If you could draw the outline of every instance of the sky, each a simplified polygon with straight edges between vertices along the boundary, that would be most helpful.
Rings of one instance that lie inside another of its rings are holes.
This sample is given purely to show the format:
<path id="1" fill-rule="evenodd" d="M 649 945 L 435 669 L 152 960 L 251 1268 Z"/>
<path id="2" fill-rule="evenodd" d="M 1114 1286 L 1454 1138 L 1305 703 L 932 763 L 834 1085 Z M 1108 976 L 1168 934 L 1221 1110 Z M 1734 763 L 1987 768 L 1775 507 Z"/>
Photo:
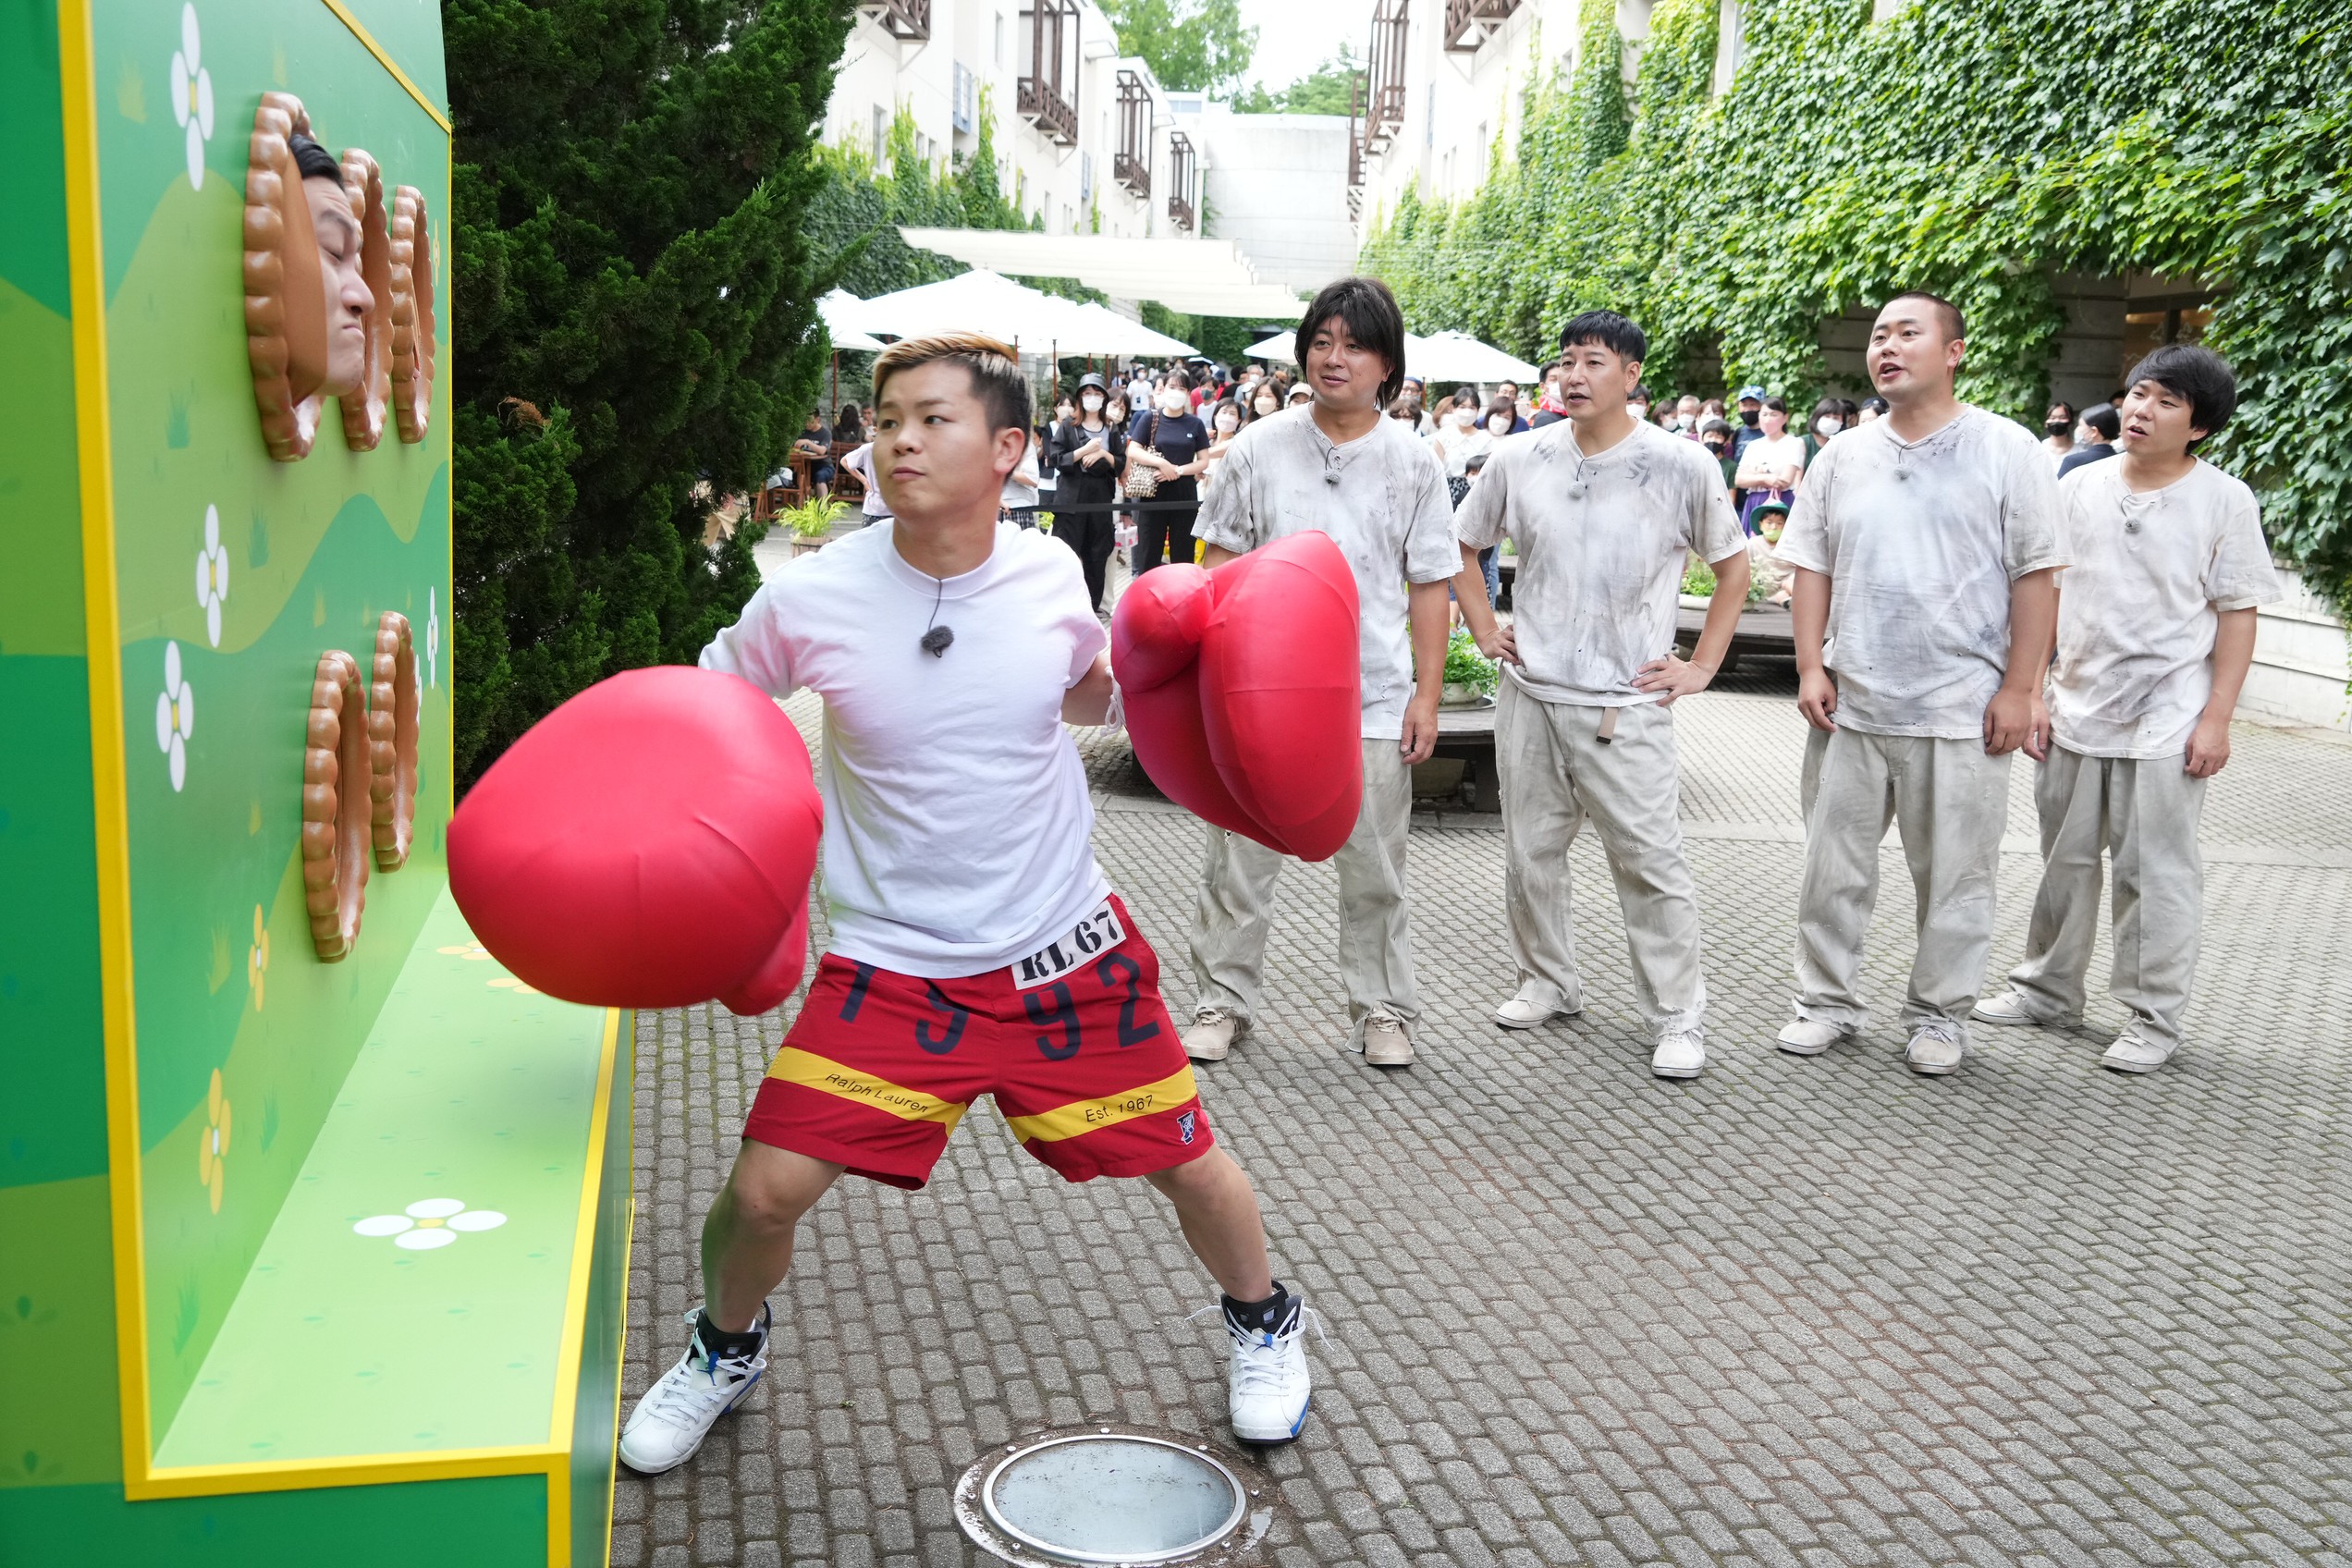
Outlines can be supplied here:
<path id="1" fill-rule="evenodd" d="M 1240 0 L 1243 23 L 1259 28 L 1257 55 L 1246 80 L 1278 91 L 1334 54 L 1343 37 L 1360 55 L 1368 38 L 1373 0 Z"/>

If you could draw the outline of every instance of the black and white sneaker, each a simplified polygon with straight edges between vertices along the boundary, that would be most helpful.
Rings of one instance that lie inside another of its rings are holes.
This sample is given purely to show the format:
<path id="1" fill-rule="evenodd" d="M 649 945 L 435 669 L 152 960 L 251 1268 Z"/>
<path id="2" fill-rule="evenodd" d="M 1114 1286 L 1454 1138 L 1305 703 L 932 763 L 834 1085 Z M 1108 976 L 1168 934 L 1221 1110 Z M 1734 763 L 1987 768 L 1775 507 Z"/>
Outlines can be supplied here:
<path id="1" fill-rule="evenodd" d="M 765 1354 L 770 1322 L 768 1309 L 763 1304 L 757 1345 L 748 1355 L 713 1357 L 705 1354 L 697 1331 L 701 1310 L 690 1310 L 684 1317 L 690 1328 L 690 1343 L 678 1363 L 645 1391 L 627 1420 L 619 1440 L 619 1457 L 633 1470 L 650 1475 L 672 1470 L 694 1456 L 719 1417 L 734 1408 L 747 1396 L 768 1365 Z"/>
<path id="2" fill-rule="evenodd" d="M 1306 1310 L 1297 1295 L 1290 1296 L 1281 1324 L 1271 1329 L 1254 1329 L 1237 1322 L 1230 1309 L 1220 1313 L 1232 1343 L 1229 1378 L 1229 1414 L 1233 1433 L 1241 1440 L 1260 1444 L 1285 1444 L 1300 1435 L 1310 1402 L 1310 1374 L 1303 1338 L 1306 1324 Z"/>

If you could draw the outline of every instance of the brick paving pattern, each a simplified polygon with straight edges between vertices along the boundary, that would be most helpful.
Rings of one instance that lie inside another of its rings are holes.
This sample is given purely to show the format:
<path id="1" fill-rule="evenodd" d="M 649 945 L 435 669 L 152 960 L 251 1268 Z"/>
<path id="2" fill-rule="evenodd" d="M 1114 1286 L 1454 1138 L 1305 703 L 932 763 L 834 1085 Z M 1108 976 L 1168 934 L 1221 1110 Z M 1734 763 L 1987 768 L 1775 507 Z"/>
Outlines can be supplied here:
<path id="1" fill-rule="evenodd" d="M 1501 915 L 1501 836 L 1489 817 L 1436 815 L 1411 841 L 1415 949 L 1426 1008 L 1420 1066 L 1391 1077 L 1343 1053 L 1331 872 L 1296 866 L 1286 876 L 1258 1033 L 1202 1080 L 1217 1130 L 1259 1184 L 1280 1274 L 1326 1317 L 1305 1437 L 1256 1463 L 1292 1513 L 1263 1555 L 1274 1564 L 2352 1564 L 2347 1057 L 2352 1057 L 2352 746 L 2247 725 L 2209 803 L 2206 944 L 2188 1047 L 2158 1075 L 2126 1079 L 2095 1065 L 2119 1011 L 2103 996 L 2103 938 L 2089 1025 L 2073 1034 L 1977 1030 L 1975 1057 L 1955 1078 L 1926 1081 L 1904 1069 L 1891 1023 L 1910 950 L 1908 882 L 1891 839 L 1865 986 L 1884 1014 L 1860 1044 L 1805 1061 L 1770 1048 L 1789 998 L 1800 730 L 1782 678 L 1764 673 L 1683 705 L 1684 809 L 1707 928 L 1712 1066 L 1688 1084 L 1650 1079 L 1607 868 L 1588 836 L 1574 849 L 1587 1011 L 1573 1023 L 1513 1035 L 1484 1016 L 1512 987 Z M 920 1565 L 981 1563 L 949 1512 L 955 1477 L 985 1450 L 1041 1428 L 1104 1419 L 1217 1439 L 1225 1408 L 1221 1332 L 1182 1318 L 1216 1296 L 1142 1182 L 1061 1184 L 986 1113 L 970 1116 L 924 1194 L 846 1179 L 804 1227 L 763 1385 L 684 1470 L 618 1486 L 615 1564 Z M 726 1171 L 750 1096 L 797 1003 L 758 1020 L 707 1008 L 640 1017 L 636 1217 L 625 1399 L 675 1357 L 695 1300 L 698 1220 Z M 1187 1011 L 1185 935 L 1202 839 L 1197 823 L 1135 789 L 1120 745 L 1089 741 L 1101 863 L 1167 962 L 1170 1005 Z M 2028 765 L 2017 765 L 1995 970 L 2018 955 L 2034 877 Z"/>

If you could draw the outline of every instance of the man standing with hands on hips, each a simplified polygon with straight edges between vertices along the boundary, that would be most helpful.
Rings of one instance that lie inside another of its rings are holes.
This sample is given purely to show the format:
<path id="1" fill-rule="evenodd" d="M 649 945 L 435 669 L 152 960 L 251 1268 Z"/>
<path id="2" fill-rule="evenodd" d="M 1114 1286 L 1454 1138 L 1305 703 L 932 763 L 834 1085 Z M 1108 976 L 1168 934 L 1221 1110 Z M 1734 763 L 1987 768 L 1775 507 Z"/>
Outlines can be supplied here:
<path id="1" fill-rule="evenodd" d="M 1917 897 L 1917 948 L 1905 1007 L 1908 1065 L 1924 1075 L 1954 1072 L 1968 1049 L 1966 1021 L 1982 982 L 1991 937 L 1998 856 L 2006 817 L 2009 755 L 2024 745 L 2038 757 L 2038 698 L 2058 615 L 2057 570 L 2066 564 L 2055 475 L 2040 442 L 2018 424 L 1958 401 L 1954 380 L 1966 349 L 1963 316 L 1947 300 L 1916 290 L 1894 297 L 1877 315 L 1867 353 L 1868 372 L 1889 414 L 1827 445 L 1797 494 L 1776 555 L 1795 570 L 1792 612 L 1802 713 L 1812 728 L 1802 778 L 1807 844 L 1799 902 L 1796 1016 L 1777 1036 L 1781 1050 L 1810 1057 L 1859 1032 L 1869 1016 L 1855 987 L 1879 881 L 1879 848 L 1890 818 L 1897 823 Z"/>
<path id="2" fill-rule="evenodd" d="M 1384 416 L 1405 374 L 1403 320 L 1392 294 L 1377 279 L 1352 276 L 1328 286 L 1308 307 L 1294 347 L 1312 401 L 1250 423 L 1228 446 L 1196 531 L 1210 569 L 1279 537 L 1314 529 L 1329 534 L 1352 567 L 1359 599 L 1364 801 L 1355 829 L 1335 857 L 1341 897 L 1340 962 L 1347 992 L 1352 1040 L 1373 1066 L 1405 1067 L 1415 1058 L 1409 1030 L 1418 1014 L 1404 883 L 1412 765 L 1430 755 L 1436 737 L 1448 619 L 1447 582 L 1461 567 L 1443 465 L 1405 423 Z M 1211 827 L 1192 945 L 1197 1012 L 1182 1039 L 1193 1060 L 1220 1060 L 1257 1013 L 1271 901 L 1284 857 L 1246 838 Z"/>
<path id="3" fill-rule="evenodd" d="M 1629 402 L 1638 386 L 1647 339 L 1636 324 L 1611 311 L 1577 315 L 1563 328 L 1557 382 L 1563 421 L 1497 446 L 1458 516 L 1462 571 L 1453 587 L 1480 649 L 1506 663 L 1496 730 L 1506 847 L 1506 900 L 1511 946 L 1522 983 L 1492 1016 L 1504 1028 L 1528 1028 L 1583 1011 L 1583 992 L 1574 957 L 1567 848 L 1589 815 L 1617 883 L 1641 1013 L 1653 1039 L 1652 1072 L 1663 1078 L 1696 1078 L 1706 1067 L 1698 909 L 1679 829 L 1677 756 L 1671 704 L 1705 689 L 1722 661 L 1746 596 L 1750 567 L 1715 460 L 1700 447 L 1635 419 Z M 1713 565 L 1717 586 L 1690 662 L 1673 656 L 1681 581 L 1691 552 Z M 1497 626 L 1476 556 L 1510 536 L 1520 560 L 1513 626 Z"/>

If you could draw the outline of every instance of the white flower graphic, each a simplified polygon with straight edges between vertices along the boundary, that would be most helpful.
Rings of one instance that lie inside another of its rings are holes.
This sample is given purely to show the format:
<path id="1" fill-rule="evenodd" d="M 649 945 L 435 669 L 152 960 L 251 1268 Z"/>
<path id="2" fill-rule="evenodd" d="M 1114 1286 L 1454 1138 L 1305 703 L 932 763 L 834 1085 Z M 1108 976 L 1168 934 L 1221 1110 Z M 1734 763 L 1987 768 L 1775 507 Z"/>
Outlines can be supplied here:
<path id="1" fill-rule="evenodd" d="M 196 588 L 199 603 L 205 609 L 208 638 L 214 648 L 219 646 L 221 628 L 221 606 L 228 590 L 228 557 L 219 539 L 219 521 L 216 507 L 208 505 L 204 518 L 204 542 L 199 552 L 196 564 Z"/>
<path id="2" fill-rule="evenodd" d="M 428 613 L 426 622 L 425 644 L 429 688 L 436 685 L 437 655 L 439 641 L 437 611 L 437 588 L 428 588 Z"/>
<path id="3" fill-rule="evenodd" d="M 159 749 L 168 756 L 170 779 L 175 792 L 182 789 L 186 769 L 186 743 L 192 736 L 192 691 L 182 677 L 181 656 L 176 641 L 166 643 L 164 690 L 159 695 L 156 710 L 156 734 Z"/>
<path id="4" fill-rule="evenodd" d="M 433 1250 L 454 1243 L 457 1232 L 484 1231 L 505 1224 L 508 1216 L 496 1211 L 469 1209 L 459 1199 L 437 1198 L 410 1203 L 402 1214 L 375 1216 L 354 1223 L 352 1231 L 364 1237 L 392 1237 L 396 1245 L 408 1250 Z"/>
<path id="5" fill-rule="evenodd" d="M 204 179 L 204 145 L 213 131 L 214 120 L 214 94 L 209 74 L 201 65 L 199 22 L 193 3 L 184 5 L 181 20 L 181 48 L 174 54 L 171 67 L 171 85 L 176 119 L 186 130 L 186 150 L 190 188 L 201 190 Z"/>

